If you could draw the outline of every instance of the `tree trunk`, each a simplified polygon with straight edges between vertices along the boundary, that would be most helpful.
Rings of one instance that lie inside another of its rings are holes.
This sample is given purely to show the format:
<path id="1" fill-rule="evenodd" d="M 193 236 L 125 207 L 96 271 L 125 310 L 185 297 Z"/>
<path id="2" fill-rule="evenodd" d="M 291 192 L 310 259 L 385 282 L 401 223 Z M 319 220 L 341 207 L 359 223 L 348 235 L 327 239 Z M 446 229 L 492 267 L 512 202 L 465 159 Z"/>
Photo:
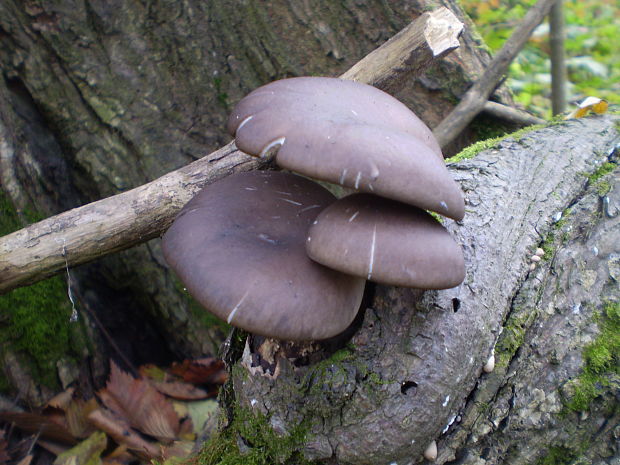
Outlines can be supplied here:
<path id="1" fill-rule="evenodd" d="M 620 189 L 618 117 L 596 118 L 567 122 L 502 141 L 498 146 L 449 166 L 466 193 L 467 214 L 463 222 L 445 222 L 464 248 L 467 267 L 465 283 L 451 290 L 423 292 L 376 285 L 369 286 L 365 308 L 351 339 L 299 347 L 250 336 L 227 353 L 232 363 L 232 387 L 223 398 L 228 407 L 229 433 L 246 442 L 248 433 L 236 433 L 251 418 L 263 416 L 277 433 L 286 438 L 303 426 L 304 440 L 299 446 L 306 457 L 338 464 L 416 463 L 432 440 L 440 447 L 437 463 L 466 464 L 496 464 L 569 463 L 561 460 L 582 460 L 573 463 L 605 463 L 611 457 L 620 458 L 619 430 L 620 346 Z M 533 267 L 536 248 L 544 249 L 544 259 Z M 488 365 L 493 354 L 496 368 L 490 374 Z"/>
<path id="2" fill-rule="evenodd" d="M 133 188 L 197 159 L 226 142 L 223 123 L 232 105 L 255 86 L 282 77 L 311 74 L 338 75 L 429 7 L 423 2 L 369 0 L 365 2 L 209 1 L 128 3 L 120 1 L 59 2 L 4 0 L 0 5 L 0 127 L 4 143 L 0 148 L 0 177 L 3 191 L 25 223 Z M 226 332 L 194 304 L 165 265 L 157 240 L 70 271 L 75 301 L 87 328 L 106 329 L 109 339 L 102 335 L 87 353 L 129 358 L 135 365 L 147 361 L 165 363 L 173 357 L 215 353 Z M 468 29 L 463 35 L 458 53 L 432 67 L 425 75 L 409 83 L 398 95 L 432 126 L 451 110 L 456 100 L 490 59 Z M 67 298 L 61 291 L 54 302 L 69 313 Z M 456 3 L 445 2 L 463 21 L 467 21 Z M 101 378 L 104 367 L 92 366 L 96 378 Z M 75 364 L 81 367 L 81 356 L 70 352 Z M 499 92 L 497 100 L 510 102 L 505 92 Z M 9 310 L 10 304 L 0 299 L 2 310 Z"/>

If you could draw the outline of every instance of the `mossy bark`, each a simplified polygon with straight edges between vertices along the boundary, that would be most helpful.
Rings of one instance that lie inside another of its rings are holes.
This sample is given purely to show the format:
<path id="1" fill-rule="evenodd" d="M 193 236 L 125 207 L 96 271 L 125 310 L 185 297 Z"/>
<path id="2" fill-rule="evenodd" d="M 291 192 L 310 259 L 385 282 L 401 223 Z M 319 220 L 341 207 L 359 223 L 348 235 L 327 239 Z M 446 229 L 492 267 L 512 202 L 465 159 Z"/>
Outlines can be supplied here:
<path id="1" fill-rule="evenodd" d="M 256 86 L 275 79 L 297 75 L 338 75 L 434 4 L 422 2 L 370 0 L 364 2 L 230 1 L 161 1 L 143 3 L 101 0 L 86 1 L 7 0 L 0 3 L 0 128 L 5 145 L 0 148 L 1 185 L 19 211 L 33 204 L 43 217 L 135 187 L 198 158 L 228 141 L 223 125 L 233 103 Z M 119 347 L 135 364 L 216 352 L 225 332 L 196 315 L 190 299 L 167 269 L 157 240 L 71 271 L 78 308 L 89 307 Z M 442 118 L 490 58 L 467 30 L 463 35 L 461 49 L 406 86 L 399 96 L 432 126 Z M 467 21 L 456 3 L 442 2 L 454 11 L 463 21 Z"/>
<path id="2" fill-rule="evenodd" d="M 617 131 L 612 117 L 567 122 L 500 141 L 498 145 L 449 167 L 466 192 L 467 213 L 463 222 L 443 222 L 464 247 L 468 273 L 464 284 L 446 291 L 422 292 L 383 286 L 371 286 L 363 314 L 350 340 L 330 341 L 331 345 L 289 346 L 250 336 L 244 352 L 238 355 L 231 382 L 237 406 L 261 413 L 283 434 L 302 422 L 309 426 L 304 451 L 306 457 L 326 464 L 417 463 L 429 442 L 436 440 L 440 449 L 436 463 L 495 464 L 569 463 L 549 461 L 554 450 L 570 451 L 566 456 L 596 463 L 620 455 L 617 439 L 620 404 L 617 395 L 620 384 L 620 285 L 620 175 Z M 540 246 L 548 251 L 533 270 L 531 257 Z M 494 372 L 482 372 L 492 354 L 496 359 Z M 601 196 L 600 183 L 609 183 L 609 189 Z M 596 176 L 603 166 L 607 174 Z"/>

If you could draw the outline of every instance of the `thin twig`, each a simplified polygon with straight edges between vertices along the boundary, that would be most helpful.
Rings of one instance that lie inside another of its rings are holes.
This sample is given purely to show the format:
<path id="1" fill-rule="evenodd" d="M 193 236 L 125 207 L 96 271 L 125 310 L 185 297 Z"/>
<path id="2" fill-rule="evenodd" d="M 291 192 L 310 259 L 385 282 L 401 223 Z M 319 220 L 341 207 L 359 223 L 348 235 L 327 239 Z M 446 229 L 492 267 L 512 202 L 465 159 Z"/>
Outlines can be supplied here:
<path id="1" fill-rule="evenodd" d="M 515 124 L 521 126 L 527 126 L 537 124 L 544 124 L 546 121 L 527 112 L 513 107 L 490 101 L 489 101 L 484 104 L 483 110 L 484 112 L 508 123 Z"/>

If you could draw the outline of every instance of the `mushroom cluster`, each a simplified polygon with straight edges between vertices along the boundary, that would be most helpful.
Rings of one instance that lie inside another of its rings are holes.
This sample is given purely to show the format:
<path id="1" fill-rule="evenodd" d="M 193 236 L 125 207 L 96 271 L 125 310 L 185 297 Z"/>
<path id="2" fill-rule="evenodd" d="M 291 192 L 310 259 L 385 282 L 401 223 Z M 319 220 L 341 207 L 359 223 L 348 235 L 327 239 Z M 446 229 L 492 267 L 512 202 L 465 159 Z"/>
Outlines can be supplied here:
<path id="1" fill-rule="evenodd" d="M 264 336 L 290 340 L 315 340 L 331 337 L 345 330 L 358 312 L 366 280 L 395 285 L 428 289 L 451 288 L 461 283 L 466 273 L 461 249 L 446 230 L 426 209 L 460 221 L 464 215 L 463 195 L 446 168 L 441 151 L 430 130 L 402 103 L 374 87 L 337 78 L 305 77 L 275 81 L 252 92 L 238 103 L 229 119 L 228 130 L 241 150 L 255 156 L 272 159 L 283 169 L 360 191 L 339 200 L 310 179 L 286 172 L 262 171 L 233 175 L 207 186 L 183 208 L 163 239 L 164 255 L 192 295 L 212 313 L 236 326 Z"/>

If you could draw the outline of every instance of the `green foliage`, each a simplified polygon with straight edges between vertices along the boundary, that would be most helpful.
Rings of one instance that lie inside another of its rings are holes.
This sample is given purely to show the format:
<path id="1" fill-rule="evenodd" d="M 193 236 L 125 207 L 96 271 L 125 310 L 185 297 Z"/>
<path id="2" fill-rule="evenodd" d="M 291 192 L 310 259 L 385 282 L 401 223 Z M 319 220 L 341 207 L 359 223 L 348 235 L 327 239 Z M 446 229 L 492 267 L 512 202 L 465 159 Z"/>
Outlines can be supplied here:
<path id="1" fill-rule="evenodd" d="M 33 377 L 43 384 L 53 388 L 59 386 L 56 374 L 56 361 L 78 351 L 83 344 L 79 330 L 76 325 L 69 322 L 71 307 L 67 294 L 66 286 L 62 277 L 58 276 L 29 286 L 14 290 L 0 297 L 0 352 L 3 346 L 9 346 L 28 366 Z M 22 227 L 20 219 L 9 199 L 0 192 L 0 235 L 4 235 Z M 36 214 L 26 212 L 22 215 L 28 220 L 32 221 L 36 219 Z M 10 389 L 4 376 L 0 376 L 4 381 L 0 387 L 3 391 Z"/>
<path id="2" fill-rule="evenodd" d="M 608 181 L 601 179 L 606 175 L 614 171 L 614 170 L 618 165 L 614 163 L 608 162 L 603 164 L 596 170 L 588 176 L 588 180 L 590 184 L 594 186 L 598 195 L 602 197 L 611 191 L 611 185 Z"/>
<path id="3" fill-rule="evenodd" d="M 600 332 L 596 339 L 583 350 L 584 365 L 582 373 L 576 381 L 573 394 L 566 402 L 566 407 L 570 410 L 578 412 L 588 410 L 591 402 L 607 388 L 620 389 L 620 302 L 612 302 L 605 305 L 599 317 L 597 318 Z"/>
<path id="4" fill-rule="evenodd" d="M 238 407 L 235 407 L 233 422 L 228 427 L 211 438 L 203 448 L 197 460 L 199 465 L 264 465 L 287 464 L 303 465 L 309 463 L 299 452 L 300 447 L 306 442 L 307 427 L 301 423 L 287 435 L 279 435 L 272 428 L 267 417 L 263 414 Z"/>
<path id="5" fill-rule="evenodd" d="M 566 23 L 566 37 L 565 46 L 567 55 L 570 101 L 579 101 L 590 95 L 606 99 L 611 103 L 620 103 L 620 55 L 617 51 L 617 0 L 564 0 L 564 8 Z M 515 99 L 531 110 L 547 116 L 550 115 L 550 67 L 548 55 L 548 27 L 544 23 L 535 32 L 528 43 L 510 66 L 510 78 L 507 82 L 515 94 Z M 493 0 L 482 2 L 475 0 L 461 0 L 462 7 L 472 17 L 485 41 L 492 51 L 499 50 L 528 9 L 536 0 L 511 0 L 507 1 Z"/>

